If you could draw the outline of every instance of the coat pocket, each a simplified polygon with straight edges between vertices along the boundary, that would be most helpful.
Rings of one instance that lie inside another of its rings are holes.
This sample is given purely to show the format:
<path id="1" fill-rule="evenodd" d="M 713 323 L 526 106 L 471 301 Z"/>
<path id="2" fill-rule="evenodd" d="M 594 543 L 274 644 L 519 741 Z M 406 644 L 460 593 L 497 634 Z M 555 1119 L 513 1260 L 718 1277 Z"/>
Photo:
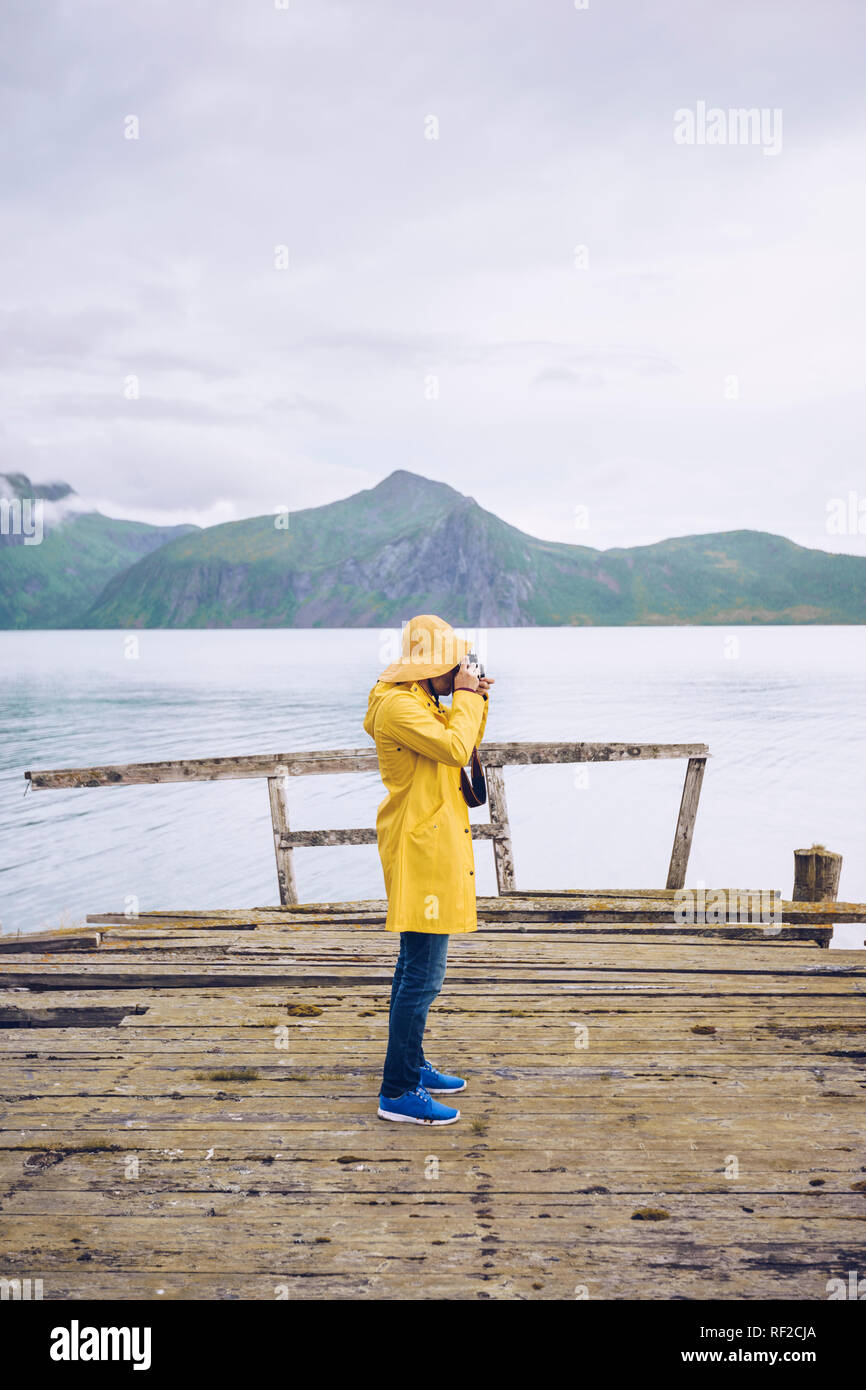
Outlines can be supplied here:
<path id="1" fill-rule="evenodd" d="M 406 833 L 411 837 L 426 838 L 429 832 L 438 831 L 448 813 L 444 800 L 439 802 L 435 808 L 421 819 L 414 823 L 411 827 L 407 826 Z"/>

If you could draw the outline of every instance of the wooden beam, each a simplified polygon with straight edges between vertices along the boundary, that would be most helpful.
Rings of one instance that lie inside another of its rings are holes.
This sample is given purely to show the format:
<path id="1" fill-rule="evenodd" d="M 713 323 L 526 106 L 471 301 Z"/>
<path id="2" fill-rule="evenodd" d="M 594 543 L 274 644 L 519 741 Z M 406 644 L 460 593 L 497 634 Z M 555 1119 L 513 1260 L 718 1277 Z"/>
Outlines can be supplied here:
<path id="1" fill-rule="evenodd" d="M 490 813 L 490 829 L 493 842 L 494 858 L 498 889 L 500 893 L 513 890 L 515 886 L 513 858 L 504 779 L 504 772 L 501 766 L 492 765 L 487 758 L 484 763 Z"/>
<path id="2" fill-rule="evenodd" d="M 51 770 L 27 770 L 24 775 L 34 790 L 205 781 L 368 771 L 378 771 L 378 759 L 374 748 L 332 750 L 311 750 L 270 755 L 250 755 Z M 703 744 L 529 743 L 493 743 L 482 746 L 482 759 L 486 767 L 499 767 L 510 764 L 543 764 L 707 757 L 709 749 Z"/>
<path id="3" fill-rule="evenodd" d="M 291 846 L 285 843 L 285 838 L 289 832 L 287 788 L 287 779 L 284 773 L 267 778 L 276 859 L 280 900 L 283 906 L 297 903 L 297 890 Z"/>
<path id="4" fill-rule="evenodd" d="M 828 851 L 818 844 L 808 849 L 794 850 L 795 876 L 792 900 L 816 902 L 837 900 L 842 860 L 841 855 Z"/>
<path id="5" fill-rule="evenodd" d="M 0 953 L 7 954 L 34 953 L 39 954 L 83 950 L 93 950 L 99 946 L 101 939 L 99 932 L 62 929 L 55 932 L 43 932 L 0 936 Z M 130 919 L 125 919 L 128 926 Z"/>
<path id="6" fill-rule="evenodd" d="M 674 904 L 660 896 L 589 896 L 577 899 L 554 895 L 524 895 L 514 892 L 501 897 L 478 897 L 478 919 L 502 922 L 553 922 L 565 925 L 578 922 L 613 923 L 643 922 L 649 925 L 682 925 L 685 930 L 694 931 L 696 927 L 676 922 Z M 231 931 L 266 920 L 278 922 L 302 921 L 306 918 L 335 918 L 348 925 L 378 918 L 384 921 L 388 903 L 383 899 L 320 903 L 297 903 L 288 908 L 255 906 L 231 909 L 159 909 L 141 913 L 133 920 L 120 913 L 88 914 L 88 925 L 115 923 L 130 930 L 164 921 L 172 926 L 193 921 L 223 922 Z M 788 924 L 821 926 L 835 921 L 866 922 L 866 903 L 797 903 L 770 898 L 775 923 L 765 924 L 772 927 Z M 744 890 L 727 889 L 733 904 L 735 893 L 741 910 Z M 749 926 L 749 919 L 738 910 L 737 922 Z M 751 925 L 764 926 L 758 914 Z M 710 911 L 710 896 L 707 892 L 707 906 Z M 711 921 L 707 926 L 716 929 Z"/>
<path id="7" fill-rule="evenodd" d="M 677 900 L 658 895 L 643 896 L 639 894 L 568 896 L 553 893 L 525 895 L 515 891 L 503 897 L 479 899 L 479 917 L 483 911 L 496 916 L 502 921 L 530 916 L 534 920 L 541 920 L 544 913 L 552 920 L 562 921 L 599 919 L 614 921 L 679 921 Z M 693 906 L 698 914 L 703 910 L 711 926 L 717 894 L 725 892 L 727 913 L 733 921 L 762 923 L 762 912 L 768 908 L 773 918 L 766 926 L 773 927 L 782 924 L 821 924 L 866 921 L 866 903 L 830 902 L 807 903 L 787 901 L 779 898 L 769 889 L 762 899 L 757 891 L 751 894 L 747 904 L 745 889 L 703 890 L 703 900 L 695 889 Z"/>
<path id="8" fill-rule="evenodd" d="M 350 828 L 298 831 L 290 831 L 281 836 L 281 846 L 288 850 L 294 847 L 313 847 L 333 845 L 364 845 L 377 843 L 377 834 L 374 828 Z M 471 826 L 472 839 L 491 840 L 508 839 L 508 827 L 501 828 L 491 824 L 480 824 Z"/>
<path id="9" fill-rule="evenodd" d="M 377 770 L 378 764 L 375 749 L 349 749 L 345 750 L 314 750 L 292 753 L 221 757 L 43 771 L 26 771 L 25 775 L 33 790 L 170 783 L 303 775 L 324 772 L 342 773 Z"/>
<path id="10" fill-rule="evenodd" d="M 707 758 L 702 757 L 690 757 L 687 767 L 666 885 L 669 888 L 679 889 L 684 886 L 700 793 Z"/>
<path id="11" fill-rule="evenodd" d="M 513 889 L 502 895 L 506 897 L 533 898 L 554 896 L 558 898 L 661 898 L 672 899 L 678 890 L 670 888 L 658 889 L 603 889 L 569 888 L 567 889 Z M 781 899 L 781 892 L 777 889 L 714 889 L 704 889 L 707 899 L 717 892 L 734 893 L 751 896 L 761 895 L 765 898 Z"/>
<path id="12" fill-rule="evenodd" d="M 710 756 L 707 744 L 657 744 L 520 742 L 484 744 L 479 750 L 485 767 L 511 765 L 622 761 L 656 759 L 703 757 Z"/>
<path id="13" fill-rule="evenodd" d="M 367 934 L 380 931 L 385 925 L 386 913 L 345 916 L 329 913 L 300 913 L 301 904 L 291 908 L 252 909 L 239 923 L 207 909 L 197 914 L 154 912 L 139 917 L 133 930 L 122 914 L 98 914 L 88 918 L 110 936 L 112 947 L 117 941 L 134 942 L 136 950 L 158 946 L 164 937 L 176 941 L 180 932 L 193 937 L 203 932 L 219 942 L 216 950 L 245 951 L 253 953 L 270 949 L 271 941 L 263 941 L 269 931 L 281 950 L 286 943 L 285 931 L 296 932 L 313 925 L 322 941 L 326 932 Z M 770 933 L 763 925 L 726 924 L 721 926 L 675 925 L 668 921 L 619 922 L 598 916 L 591 921 L 553 919 L 544 913 L 537 922 L 531 909 L 519 920 L 513 923 L 479 907 L 478 918 L 482 938 L 532 934 L 542 940 L 609 943 L 626 937 L 638 943 L 663 945 L 668 941 L 688 941 L 714 945 L 725 942 L 754 944 L 783 949 L 789 945 L 825 944 L 832 934 L 832 927 L 775 925 Z M 239 932 L 254 933 L 239 946 L 237 936 Z"/>
<path id="14" fill-rule="evenodd" d="M 815 844 L 809 850 L 795 850 L 795 878 L 792 896 L 794 901 L 834 901 L 837 897 L 843 856 L 826 850 L 823 846 Z M 829 938 L 822 944 L 829 949 Z"/>

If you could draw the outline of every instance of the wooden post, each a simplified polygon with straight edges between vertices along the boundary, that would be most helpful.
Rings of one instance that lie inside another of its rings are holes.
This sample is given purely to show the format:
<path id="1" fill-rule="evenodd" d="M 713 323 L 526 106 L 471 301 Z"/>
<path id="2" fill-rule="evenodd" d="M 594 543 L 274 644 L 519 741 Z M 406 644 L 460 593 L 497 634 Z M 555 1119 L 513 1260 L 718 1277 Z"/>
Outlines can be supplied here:
<path id="1" fill-rule="evenodd" d="M 277 772 L 281 775 L 270 776 L 267 780 L 277 868 L 280 902 L 282 906 L 293 905 L 298 902 L 293 860 L 293 852 L 291 847 L 284 848 L 281 843 L 282 836 L 289 832 L 287 786 L 288 768 L 278 768 Z"/>
<path id="2" fill-rule="evenodd" d="M 513 857 L 504 780 L 503 767 L 487 765 L 485 771 L 490 811 L 490 820 L 495 832 L 493 842 L 498 893 L 502 893 L 515 890 Z"/>
<path id="3" fill-rule="evenodd" d="M 706 764 L 706 757 L 691 757 L 688 762 L 670 862 L 666 886 L 669 890 L 683 888 L 690 851 L 702 782 Z"/>
<path id="4" fill-rule="evenodd" d="M 795 874 L 792 901 L 806 901 L 813 902 L 837 900 L 842 860 L 842 856 L 826 850 L 823 845 L 813 845 L 810 849 L 794 850 Z"/>
<path id="5" fill-rule="evenodd" d="M 842 856 L 827 850 L 822 845 L 814 844 L 811 849 L 794 850 L 795 874 L 792 901 L 815 902 L 837 900 L 842 860 Z M 830 941 L 830 937 L 818 943 L 829 950 Z"/>

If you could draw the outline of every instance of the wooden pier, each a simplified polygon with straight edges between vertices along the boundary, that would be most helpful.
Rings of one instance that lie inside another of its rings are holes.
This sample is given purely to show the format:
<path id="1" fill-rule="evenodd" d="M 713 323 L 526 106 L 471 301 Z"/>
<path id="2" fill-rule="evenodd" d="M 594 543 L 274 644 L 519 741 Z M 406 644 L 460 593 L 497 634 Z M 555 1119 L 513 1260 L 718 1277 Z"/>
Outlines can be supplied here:
<path id="1" fill-rule="evenodd" d="M 866 1157 L 863 1146 L 866 966 L 860 952 L 819 950 L 793 928 L 727 927 L 692 932 L 667 925 L 596 921 L 597 897 L 481 899 L 479 931 L 451 941 L 447 985 L 431 1012 L 425 1048 L 433 1061 L 468 1076 L 458 1124 L 440 1129 L 388 1124 L 375 1116 L 396 937 L 383 931 L 384 904 L 378 903 L 93 921 L 85 932 L 4 942 L 0 1024 L 0 1279 L 41 1279 L 44 1299 L 639 1298 L 826 1299 L 827 1281 L 861 1268 L 866 1214 Z"/>
<path id="2" fill-rule="evenodd" d="M 389 989 L 399 938 L 384 932 L 384 902 L 296 904 L 291 852 L 302 843 L 355 843 L 371 831 L 290 832 L 285 779 L 300 770 L 348 771 L 346 751 L 27 774 L 36 789 L 229 776 L 268 778 L 282 907 L 203 913 L 93 914 L 81 930 L 0 939 L 0 1293 L 25 1297 L 37 1280 L 43 1299 L 827 1299 L 829 1282 L 862 1270 L 865 1213 L 866 957 L 862 951 L 826 951 L 835 922 L 866 921 L 866 905 L 835 901 L 839 859 L 819 847 L 800 852 L 793 900 L 774 890 L 689 896 L 682 888 L 706 755 L 704 746 L 530 745 L 486 748 L 492 823 L 474 826 L 476 838 L 493 840 L 501 896 L 479 900 L 479 931 L 451 939 L 446 986 L 431 1010 L 424 1048 L 436 1065 L 468 1077 L 458 1124 L 437 1129 L 383 1122 L 375 1114 L 387 1036 Z M 605 760 L 682 755 L 689 761 L 666 886 L 658 889 L 541 893 L 515 889 L 501 767 L 519 761 Z M 720 899 L 732 909 L 715 918 L 703 909 Z"/>

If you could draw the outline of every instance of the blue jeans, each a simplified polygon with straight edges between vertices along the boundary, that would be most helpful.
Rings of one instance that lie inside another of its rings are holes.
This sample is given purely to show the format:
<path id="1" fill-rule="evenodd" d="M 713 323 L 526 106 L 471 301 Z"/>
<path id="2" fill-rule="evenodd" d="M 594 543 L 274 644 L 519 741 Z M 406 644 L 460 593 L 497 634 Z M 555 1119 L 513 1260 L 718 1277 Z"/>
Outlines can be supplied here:
<path id="1" fill-rule="evenodd" d="M 424 1059 L 422 1041 L 428 1010 L 444 983 L 449 935 L 444 933 L 401 932 L 400 948 L 391 989 L 389 1036 L 381 1092 L 386 1098 L 393 1098 L 415 1088 L 420 1083 L 420 1066 Z"/>

